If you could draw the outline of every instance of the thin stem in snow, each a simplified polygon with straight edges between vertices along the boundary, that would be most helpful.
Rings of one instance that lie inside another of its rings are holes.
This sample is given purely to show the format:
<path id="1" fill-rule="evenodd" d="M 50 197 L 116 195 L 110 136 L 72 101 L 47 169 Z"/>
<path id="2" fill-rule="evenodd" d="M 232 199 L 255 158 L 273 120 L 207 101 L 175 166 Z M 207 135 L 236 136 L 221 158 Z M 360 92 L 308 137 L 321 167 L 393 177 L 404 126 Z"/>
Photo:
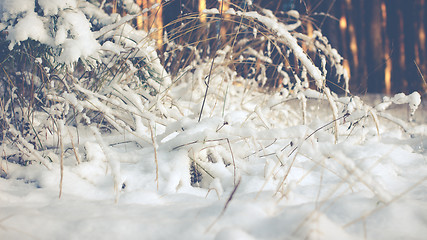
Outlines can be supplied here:
<path id="1" fill-rule="evenodd" d="M 216 46 L 212 60 L 208 76 L 207 77 L 207 81 L 205 81 L 206 87 L 206 89 L 203 100 L 199 116 L 198 121 L 199 123 L 201 120 L 201 119 L 203 112 L 204 107 L 208 93 L 211 77 L 214 64 L 215 60 L 215 56 L 219 46 L 221 38 L 220 34 L 220 30 L 217 31 Z M 223 14 L 223 1 L 221 1 L 220 17 L 219 28 L 220 28 L 222 24 Z"/>
<path id="2" fill-rule="evenodd" d="M 152 142 L 154 151 L 154 157 L 156 169 L 156 177 L 155 181 L 156 181 L 157 190 L 159 190 L 159 168 L 158 163 L 157 148 L 157 144 L 155 139 L 155 135 L 154 134 L 152 125 L 155 123 L 148 123 L 149 126 L 151 137 Z"/>

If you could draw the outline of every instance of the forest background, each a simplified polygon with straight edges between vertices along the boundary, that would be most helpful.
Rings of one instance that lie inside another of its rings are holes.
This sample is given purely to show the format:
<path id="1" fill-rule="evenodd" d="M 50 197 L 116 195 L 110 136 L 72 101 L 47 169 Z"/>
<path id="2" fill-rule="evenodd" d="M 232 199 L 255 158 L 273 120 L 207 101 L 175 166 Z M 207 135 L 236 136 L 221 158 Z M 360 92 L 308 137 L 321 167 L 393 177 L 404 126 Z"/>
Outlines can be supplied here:
<path id="1" fill-rule="evenodd" d="M 266 0 L 254 0 L 253 3 L 263 8 L 270 9 L 277 17 L 284 16 L 288 10 L 297 10 L 302 16 L 303 23 L 301 31 L 311 36 L 314 30 L 320 29 L 323 34 L 328 37 L 331 44 L 344 57 L 343 64 L 350 77 L 350 91 L 355 94 L 363 94 L 367 92 L 390 94 L 400 92 L 410 93 L 414 91 L 425 92 L 427 88 L 425 77 L 427 70 L 426 53 L 426 21 L 425 14 L 427 10 L 424 0 L 405 1 L 401 0 L 281 0 L 274 1 Z M 142 30 L 158 29 L 158 39 L 161 39 L 166 31 L 170 32 L 175 26 L 176 20 L 182 16 L 198 12 L 202 13 L 204 9 L 220 8 L 222 1 L 212 0 L 174 0 L 170 1 L 154 0 L 134 0 L 144 9 L 156 4 L 163 5 L 157 12 L 149 12 L 142 15 L 135 23 Z M 106 5 L 110 5 L 110 11 L 126 14 L 121 7 L 125 1 L 117 0 L 104 1 Z M 224 12 L 231 6 L 235 8 L 245 8 L 245 0 L 224 1 Z M 197 24 L 211 24 L 219 19 L 209 19 L 199 18 Z M 270 72 L 270 79 L 277 85 L 277 74 Z M 330 86 L 333 91 L 340 92 L 338 87 Z M 182 41 L 191 41 L 190 37 L 186 36 Z M 215 36 L 215 29 L 210 35 Z M 221 34 L 226 34 L 226 28 Z M 265 48 L 265 44 L 258 47 Z M 314 53 L 312 58 L 316 58 Z"/>

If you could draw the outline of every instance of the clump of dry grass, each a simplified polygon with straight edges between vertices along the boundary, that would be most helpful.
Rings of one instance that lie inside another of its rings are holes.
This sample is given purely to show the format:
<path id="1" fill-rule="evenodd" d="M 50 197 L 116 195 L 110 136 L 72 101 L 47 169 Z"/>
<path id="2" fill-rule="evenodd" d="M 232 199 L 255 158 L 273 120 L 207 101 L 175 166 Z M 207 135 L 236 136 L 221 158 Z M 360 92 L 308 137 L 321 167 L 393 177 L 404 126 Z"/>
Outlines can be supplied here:
<path id="1" fill-rule="evenodd" d="M 244 79 L 246 86 L 253 85 L 266 89 L 283 89 L 292 90 L 302 84 L 306 87 L 316 87 L 311 77 L 307 75 L 307 69 L 294 54 L 287 43 L 276 32 L 257 19 L 243 14 L 235 14 L 240 11 L 241 13 L 254 11 L 285 26 L 316 65 L 324 71 L 328 76 L 326 84 L 330 80 L 332 84 L 344 79 L 340 87 L 348 93 L 348 81 L 346 74 L 341 65 L 341 59 L 339 55 L 334 53 L 326 38 L 318 32 L 307 29 L 307 25 L 311 23 L 309 18 L 300 15 L 295 11 L 285 12 L 281 18 L 274 16 L 271 11 L 254 6 L 246 6 L 242 8 L 236 5 L 232 5 L 234 11 L 221 13 L 221 7 L 216 10 L 207 10 L 203 13 L 197 13 L 187 14 L 170 23 L 164 28 L 174 27 L 167 35 L 162 61 L 171 75 L 179 76 L 183 69 L 188 70 L 188 66 L 194 65 L 198 62 L 210 62 L 219 52 L 226 51 L 224 61 L 215 64 L 226 66 L 233 70 Z"/>
<path id="2" fill-rule="evenodd" d="M 122 20 L 112 17 L 113 27 L 107 27 L 96 17 L 107 18 L 102 12 L 92 18 L 94 31 L 98 31 L 96 35 L 100 45 L 109 46 L 99 49 L 98 58 L 81 58 L 76 62 L 69 64 L 58 62 L 56 58 L 59 54 L 60 46 L 56 48 L 31 39 L 22 42 L 9 50 L 8 31 L 2 30 L 0 38 L 0 69 L 2 73 L 0 77 L 0 115 L 1 145 L 0 150 L 2 159 L 1 176 L 7 176 L 8 163 L 17 163 L 23 165 L 37 163 L 45 165 L 48 169 L 52 169 L 54 165 L 59 164 L 61 173 L 60 190 L 62 188 L 64 153 L 71 149 L 78 165 L 82 162 L 81 151 L 84 147 L 80 141 L 79 129 L 87 130 L 94 126 L 93 132 L 129 132 L 138 136 L 141 141 L 150 140 L 135 132 L 141 118 L 156 120 L 145 109 L 144 103 L 155 105 L 157 95 L 164 90 L 161 83 L 169 81 L 156 55 L 153 42 L 145 32 L 136 30 L 128 23 L 132 18 Z M 95 11 L 90 3 L 84 3 L 87 11 Z M 115 162 L 110 162 L 110 166 L 116 166 Z"/>

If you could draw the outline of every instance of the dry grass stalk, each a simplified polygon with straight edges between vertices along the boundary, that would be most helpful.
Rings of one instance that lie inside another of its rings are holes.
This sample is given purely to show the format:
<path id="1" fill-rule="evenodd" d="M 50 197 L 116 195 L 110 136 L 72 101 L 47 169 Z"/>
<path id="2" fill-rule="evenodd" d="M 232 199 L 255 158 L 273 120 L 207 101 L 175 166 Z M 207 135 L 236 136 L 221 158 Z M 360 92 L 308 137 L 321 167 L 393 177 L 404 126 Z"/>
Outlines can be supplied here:
<path id="1" fill-rule="evenodd" d="M 156 123 L 152 122 L 148 122 L 149 127 L 154 151 L 154 157 L 156 169 L 156 177 L 155 181 L 156 181 L 157 190 L 159 190 L 159 167 L 158 163 L 157 148 L 158 148 L 155 137 L 155 134 L 153 130 L 153 125 Z"/>

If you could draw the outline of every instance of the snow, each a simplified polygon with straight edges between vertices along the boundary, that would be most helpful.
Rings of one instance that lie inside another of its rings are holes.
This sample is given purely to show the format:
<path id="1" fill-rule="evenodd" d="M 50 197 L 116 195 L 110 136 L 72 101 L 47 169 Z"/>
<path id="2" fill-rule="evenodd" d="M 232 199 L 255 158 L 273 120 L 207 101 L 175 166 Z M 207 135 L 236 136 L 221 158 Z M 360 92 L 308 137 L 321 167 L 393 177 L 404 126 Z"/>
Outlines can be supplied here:
<path id="1" fill-rule="evenodd" d="M 75 8 L 76 6 L 76 1 L 74 0 L 38 0 L 38 3 L 43 10 L 44 15 L 56 15 L 60 11 L 67 8 Z"/>
<path id="2" fill-rule="evenodd" d="M 43 22 L 40 18 L 35 12 L 31 12 L 22 19 L 17 23 L 13 29 L 9 30 L 9 34 L 6 40 L 10 40 L 9 49 L 12 50 L 15 44 L 26 40 L 30 38 L 38 41 L 42 43 L 49 44 L 50 39 L 46 30 Z"/>
<path id="3" fill-rule="evenodd" d="M 2 16 L 2 21 L 4 21 L 8 18 L 10 17 L 11 18 L 15 17 L 20 13 L 28 11 L 33 11 L 35 7 L 35 2 L 31 0 L 4 0 L 0 2 L 0 12 Z"/>
<path id="4" fill-rule="evenodd" d="M 57 31 L 62 34 L 55 39 L 55 45 L 62 45 L 62 52 L 58 58 L 58 61 L 70 64 L 76 62 L 80 58 L 86 58 L 94 54 L 100 47 L 99 43 L 95 39 L 90 29 L 91 25 L 83 13 L 79 12 L 63 12 L 60 16 L 59 22 L 63 22 Z M 70 37 L 66 36 L 67 31 L 72 36 Z"/>
<path id="5" fill-rule="evenodd" d="M 412 137 L 395 127 L 395 123 L 383 123 L 381 127 L 382 137 L 378 138 L 372 122 L 340 136 L 340 141 L 335 145 L 332 131 L 322 129 L 307 140 L 302 140 L 320 125 L 331 120 L 330 114 L 308 114 L 308 120 L 318 119 L 319 124 L 291 127 L 281 126 L 273 112 L 256 106 L 253 114 L 234 104 L 227 113 L 228 124 L 223 126 L 224 119 L 218 116 L 206 117 L 200 122 L 186 118 L 178 121 L 157 133 L 157 147 L 159 174 L 159 190 L 157 190 L 153 147 L 141 147 L 129 145 L 112 146 L 111 141 L 124 141 L 123 137 L 110 136 L 110 140 L 93 129 L 95 137 L 82 134 L 79 140 L 85 142 L 85 160 L 80 164 L 76 164 L 72 154 L 65 158 L 62 198 L 58 198 L 60 173 L 58 165 L 54 163 L 51 171 L 42 165 L 21 166 L 2 161 L 2 168 L 8 173 L 7 178 L 0 178 L 0 235 L 7 239 L 28 238 L 55 239 L 59 237 L 67 239 L 96 238 L 158 239 L 173 238 L 200 239 L 312 239 L 422 239 L 427 233 L 426 148 L 425 135 L 421 134 Z M 195 162 L 216 178 L 212 178 L 203 171 L 200 187 L 190 185 L 190 159 L 199 159 Z M 218 218 L 234 188 L 235 177 L 241 178 L 241 183 L 222 216 Z M 425 111 L 414 117 L 418 122 L 417 127 L 425 129 Z M 237 102 L 231 100 L 239 94 L 230 96 L 230 103 Z M 262 93 L 254 93 L 253 97 L 261 97 Z M 283 147 L 292 141 L 292 146 Z"/>
<path id="6" fill-rule="evenodd" d="M 217 9 L 213 8 L 214 9 L 204 9 L 202 13 L 207 14 L 218 14 L 221 12 Z M 230 12 L 232 11 L 228 12 L 230 14 L 233 12 Z"/>

